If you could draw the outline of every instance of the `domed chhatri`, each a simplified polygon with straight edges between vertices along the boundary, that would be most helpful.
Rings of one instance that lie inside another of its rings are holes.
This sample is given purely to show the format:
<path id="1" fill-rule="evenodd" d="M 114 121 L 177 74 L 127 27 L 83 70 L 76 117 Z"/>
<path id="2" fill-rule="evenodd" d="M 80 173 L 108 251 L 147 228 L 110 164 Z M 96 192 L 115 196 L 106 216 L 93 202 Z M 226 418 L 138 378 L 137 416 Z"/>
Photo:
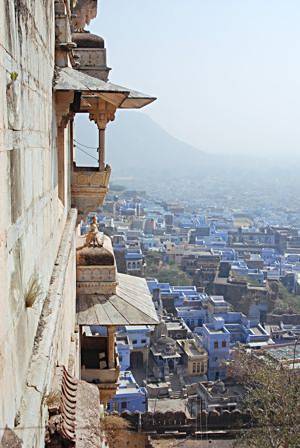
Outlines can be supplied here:
<path id="1" fill-rule="evenodd" d="M 77 256 L 77 293 L 90 295 L 97 294 L 105 294 L 103 295 L 115 294 L 117 282 L 116 279 L 116 265 L 111 242 L 109 237 L 106 236 L 98 230 L 97 219 L 96 216 L 91 223 L 89 232 L 84 236 L 79 236 L 76 258 Z"/>
<path id="2" fill-rule="evenodd" d="M 97 35 L 93 34 L 89 32 L 76 32 L 72 34 L 72 38 L 73 42 L 77 44 L 77 48 L 97 48 L 104 49 L 105 47 L 105 43 L 103 38 Z"/>
<path id="3" fill-rule="evenodd" d="M 90 225 L 89 232 L 85 236 L 85 243 L 77 248 L 77 266 L 115 266 L 115 260 L 111 246 L 107 244 L 107 240 L 102 232 L 98 231 L 98 225 L 97 218 L 98 217 L 94 216 Z"/>
<path id="4" fill-rule="evenodd" d="M 99 36 L 85 32 L 81 33 L 73 33 L 72 38 L 73 42 L 78 46 L 72 51 L 77 58 L 78 64 L 79 62 L 78 70 L 88 75 L 107 82 L 110 69 L 107 65 L 106 50 L 104 40 Z"/>
<path id="5" fill-rule="evenodd" d="M 163 335 L 162 337 L 157 340 L 157 345 L 166 346 L 176 347 L 176 341 L 170 337 Z"/>
<path id="6" fill-rule="evenodd" d="M 85 26 L 90 24 L 91 20 L 93 20 L 97 15 L 97 0 L 77 0 L 75 6 L 73 10 L 72 23 L 72 27 L 74 31 L 84 32 Z"/>
<path id="7" fill-rule="evenodd" d="M 157 351 L 161 352 L 161 353 L 169 356 L 171 355 L 175 355 L 177 351 L 176 348 L 176 341 L 173 339 L 165 335 L 161 336 L 157 341 L 155 341 L 153 345 L 154 345 Z"/>
<path id="8" fill-rule="evenodd" d="M 82 247 L 77 252 L 77 266 L 114 266 L 114 257 L 112 253 L 107 249 L 103 247 Z"/>

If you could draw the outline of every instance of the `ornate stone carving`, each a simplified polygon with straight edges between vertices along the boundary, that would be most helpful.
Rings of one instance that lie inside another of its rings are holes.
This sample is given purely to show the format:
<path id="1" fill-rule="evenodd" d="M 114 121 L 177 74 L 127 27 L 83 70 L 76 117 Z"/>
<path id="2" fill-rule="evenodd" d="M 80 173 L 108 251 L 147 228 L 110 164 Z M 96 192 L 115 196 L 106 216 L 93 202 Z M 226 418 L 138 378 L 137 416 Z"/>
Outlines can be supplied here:
<path id="1" fill-rule="evenodd" d="M 97 14 L 97 0 L 77 0 L 76 6 L 73 10 L 75 16 L 72 20 L 73 29 L 77 32 L 84 32 L 85 26 L 90 24 L 91 20 L 95 18 Z"/>
<path id="2" fill-rule="evenodd" d="M 70 106 L 73 102 L 74 98 L 74 92 L 70 91 L 65 91 L 67 92 L 60 91 L 62 92 L 57 92 L 55 93 L 56 105 L 56 111 L 57 123 L 58 127 L 62 127 L 65 128 L 69 120 L 73 118 L 75 114 L 74 113 L 70 111 Z"/>
<path id="3" fill-rule="evenodd" d="M 99 129 L 105 129 L 108 122 L 110 121 L 114 121 L 115 117 L 116 107 L 110 103 L 107 102 L 100 98 L 97 98 L 96 100 L 92 102 L 92 105 L 89 116 L 90 120 L 95 122 L 97 125 Z"/>
<path id="4" fill-rule="evenodd" d="M 64 67 L 68 66 L 70 60 L 74 62 L 72 51 L 77 46 L 72 41 L 71 28 L 70 23 L 70 19 L 71 13 L 69 3 L 63 0 L 55 0 L 54 4 L 55 8 L 55 62 L 57 66 Z"/>
<path id="5" fill-rule="evenodd" d="M 103 38 L 97 35 L 87 32 L 76 32 L 72 34 L 73 41 L 77 44 L 77 48 L 74 50 L 74 54 L 78 59 L 79 64 L 78 69 L 84 73 L 107 82 L 110 69 L 107 65 L 107 61 L 105 45 Z"/>
<path id="6" fill-rule="evenodd" d="M 88 246 L 97 247 L 103 247 L 103 233 L 100 233 L 98 229 L 98 225 L 97 218 L 98 217 L 94 216 L 90 225 L 90 229 L 86 236 L 85 247 L 90 247 Z"/>
<path id="7" fill-rule="evenodd" d="M 89 212 L 94 211 L 103 204 L 104 199 L 108 189 L 109 180 L 111 172 L 111 169 L 107 164 L 103 171 L 99 171 L 94 168 L 75 169 L 77 168 L 73 166 L 72 177 L 72 206 L 76 207 L 80 215 L 84 215 Z"/>
<path id="8" fill-rule="evenodd" d="M 84 267 L 77 266 L 77 281 L 82 282 L 115 282 L 116 279 L 115 268 L 114 266 L 110 267 L 111 266 L 101 266 L 97 267 L 89 266 L 82 266 Z"/>
<path id="9" fill-rule="evenodd" d="M 101 295 L 105 296 L 109 296 L 116 293 L 117 282 L 112 282 L 114 281 L 108 282 L 107 281 L 101 282 L 94 282 L 86 281 L 88 282 L 77 281 L 77 294 L 80 295 L 97 295 L 97 301 L 99 301 L 99 290 L 101 293 Z M 107 301 L 107 298 L 105 298 L 105 301 Z"/>

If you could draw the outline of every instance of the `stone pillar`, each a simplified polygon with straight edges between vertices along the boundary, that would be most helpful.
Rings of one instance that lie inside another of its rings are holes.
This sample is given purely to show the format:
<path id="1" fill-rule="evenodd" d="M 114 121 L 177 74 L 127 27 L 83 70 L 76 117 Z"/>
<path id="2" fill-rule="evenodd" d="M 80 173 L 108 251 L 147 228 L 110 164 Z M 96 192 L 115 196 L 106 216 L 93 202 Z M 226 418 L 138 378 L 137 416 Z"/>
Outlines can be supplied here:
<path id="1" fill-rule="evenodd" d="M 105 128 L 98 127 L 99 133 L 99 149 L 98 147 L 99 154 L 99 170 L 102 171 L 104 170 L 105 166 Z"/>
<path id="2" fill-rule="evenodd" d="M 115 115 L 116 107 L 100 98 L 98 98 L 93 101 L 88 100 L 91 104 L 91 107 L 89 116 L 90 120 L 96 122 L 99 132 L 99 149 L 98 147 L 99 155 L 99 170 L 102 171 L 105 169 L 105 131 L 107 123 L 114 120 Z"/>
<path id="3" fill-rule="evenodd" d="M 71 165 L 73 168 L 74 159 L 75 161 L 74 146 L 74 121 L 73 117 L 70 121 L 70 140 L 71 158 Z"/>
<path id="4" fill-rule="evenodd" d="M 68 125 L 69 121 L 73 119 L 75 114 L 70 111 L 70 106 L 74 99 L 74 91 L 68 91 L 64 92 L 55 92 L 55 100 L 57 131 L 57 137 L 56 141 L 57 147 L 58 178 L 58 195 L 60 199 L 65 206 L 66 202 L 66 197 L 67 185 L 66 180 L 70 174 L 66 165 L 66 150 L 70 151 L 69 148 L 65 148 L 65 129 Z"/>
<path id="5" fill-rule="evenodd" d="M 108 334 L 107 343 L 108 363 L 108 368 L 111 369 L 115 368 L 115 326 L 108 326 L 107 329 L 107 336 Z"/>
<path id="6" fill-rule="evenodd" d="M 64 125 L 62 126 L 58 126 L 57 131 L 57 155 L 58 177 L 58 196 L 64 205 L 65 203 L 65 169 L 66 169 L 65 164 L 65 153 L 64 136 L 64 132 L 65 128 Z"/>

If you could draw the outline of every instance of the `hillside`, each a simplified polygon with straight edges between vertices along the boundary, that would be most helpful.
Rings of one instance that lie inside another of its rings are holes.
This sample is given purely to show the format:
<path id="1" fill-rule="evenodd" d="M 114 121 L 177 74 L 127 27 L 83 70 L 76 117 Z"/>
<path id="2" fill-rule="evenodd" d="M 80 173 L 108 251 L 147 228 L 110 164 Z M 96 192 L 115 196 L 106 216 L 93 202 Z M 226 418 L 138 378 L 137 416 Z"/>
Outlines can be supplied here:
<path id="1" fill-rule="evenodd" d="M 283 164 L 281 159 L 275 157 L 266 159 L 251 153 L 245 153 L 242 148 L 239 154 L 215 154 L 203 152 L 171 135 L 163 129 L 147 115 L 139 111 L 124 111 L 118 113 L 115 121 L 107 126 L 106 137 L 106 160 L 112 167 L 112 181 L 123 184 L 128 187 L 144 189 L 166 199 L 176 199 L 195 198 L 223 205 L 227 203 L 235 208 L 246 205 L 254 207 L 272 205 L 278 207 L 299 206 L 299 199 L 295 192 L 300 190 L 300 178 L 295 167 L 296 161 L 292 158 L 285 159 Z M 88 147 L 98 147 L 97 127 L 82 116 L 76 121 L 75 137 L 80 143 L 85 145 L 78 153 L 78 159 L 81 164 L 93 165 L 98 156 L 96 150 Z"/>
<path id="2" fill-rule="evenodd" d="M 106 133 L 106 158 L 108 163 L 113 167 L 113 171 L 115 176 L 150 177 L 173 177 L 177 175 L 188 175 L 198 167 L 200 167 L 206 156 L 203 152 L 179 140 L 168 133 L 164 130 L 148 116 L 141 112 L 129 111 L 118 113 L 115 122 L 109 124 Z M 77 138 L 80 142 L 84 142 L 88 146 L 95 146 L 95 136 L 89 125 L 87 128 L 86 123 L 80 125 L 80 131 Z M 85 161 L 85 154 L 80 154 L 80 160 Z"/>

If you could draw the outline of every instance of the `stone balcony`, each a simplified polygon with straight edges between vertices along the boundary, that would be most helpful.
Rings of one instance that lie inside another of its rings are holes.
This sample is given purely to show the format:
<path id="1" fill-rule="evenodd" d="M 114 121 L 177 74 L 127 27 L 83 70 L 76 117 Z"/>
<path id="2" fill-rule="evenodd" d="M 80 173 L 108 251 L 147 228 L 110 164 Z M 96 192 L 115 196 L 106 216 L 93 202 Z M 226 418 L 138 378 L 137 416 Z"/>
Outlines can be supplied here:
<path id="1" fill-rule="evenodd" d="M 102 171 L 97 167 L 77 167 L 74 163 L 72 173 L 71 187 L 72 207 L 77 208 L 79 215 L 85 215 L 90 212 L 94 211 L 103 204 L 105 196 L 108 190 L 108 186 L 111 172 L 111 168 L 107 165 Z"/>
<path id="2" fill-rule="evenodd" d="M 81 375 L 82 379 L 88 382 L 96 384 L 100 386 L 104 384 L 107 385 L 116 384 L 118 381 L 120 369 L 118 357 L 116 353 L 116 363 L 115 367 L 110 369 L 109 368 L 99 369 L 92 369 L 86 368 L 83 364 L 81 371 Z"/>
<path id="3" fill-rule="evenodd" d="M 116 362 L 114 368 L 96 369 L 91 369 L 87 368 L 83 365 L 81 369 L 81 379 L 93 384 L 97 385 L 100 392 L 100 397 L 101 403 L 107 403 L 113 398 L 116 393 L 118 386 L 118 382 L 120 371 L 120 367 L 118 355 L 116 352 Z"/>
<path id="4" fill-rule="evenodd" d="M 108 339 L 109 338 L 100 336 L 89 336 L 83 335 L 82 341 L 81 358 L 81 379 L 97 385 L 100 391 L 100 398 L 102 403 L 107 403 L 115 394 L 117 389 L 120 370 L 119 358 L 114 337 L 114 352 L 109 354 Z"/>

